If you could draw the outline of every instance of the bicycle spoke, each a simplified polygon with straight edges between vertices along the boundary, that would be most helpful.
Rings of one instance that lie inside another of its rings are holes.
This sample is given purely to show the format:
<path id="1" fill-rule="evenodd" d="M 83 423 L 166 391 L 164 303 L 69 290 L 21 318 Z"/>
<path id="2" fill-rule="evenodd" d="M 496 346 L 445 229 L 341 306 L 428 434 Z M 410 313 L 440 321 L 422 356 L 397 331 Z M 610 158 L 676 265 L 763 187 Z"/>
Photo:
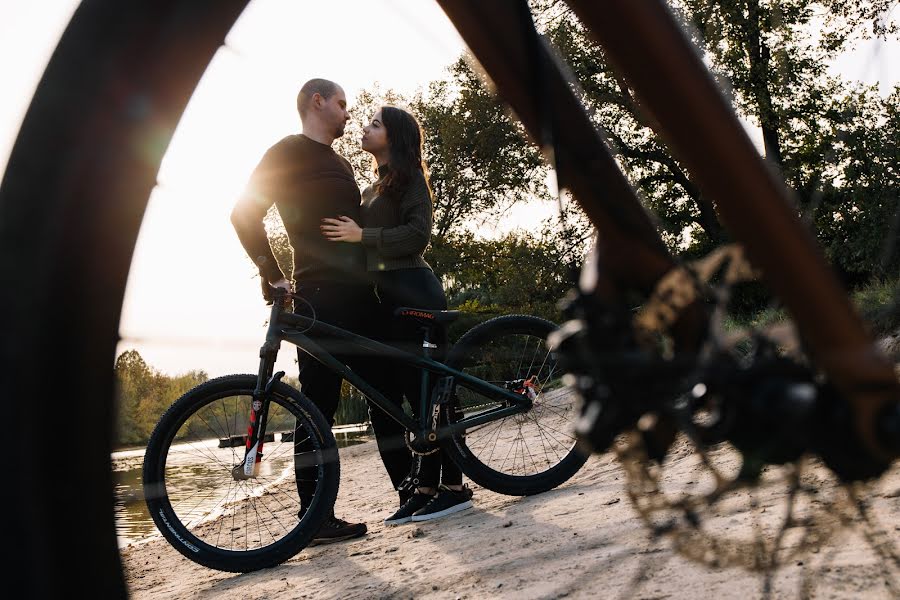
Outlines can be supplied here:
<path id="1" fill-rule="evenodd" d="M 487 433 L 487 428 L 492 426 L 499 427 L 499 421 L 492 421 L 466 430 L 466 434 L 467 438 L 473 438 L 472 434 L 478 432 Z M 488 430 L 493 432 L 495 429 Z"/>
<path id="2" fill-rule="evenodd" d="M 206 500 L 212 498 L 215 492 L 210 492 L 206 494 L 198 497 L 196 494 L 189 497 L 182 501 L 176 502 L 172 502 L 172 509 L 181 514 L 182 512 L 186 515 L 191 515 L 197 512 L 198 508 L 203 505 Z M 190 501 L 195 501 L 190 507 L 183 511 L 178 509 L 185 508 L 183 502 Z"/>
<path id="3" fill-rule="evenodd" d="M 556 326 L 540 318 L 516 315 L 496 318 L 481 324 L 460 339 L 448 365 L 521 397 L 529 406 L 519 406 L 514 414 L 500 417 L 466 430 L 462 436 L 469 453 L 462 459 L 472 463 L 472 469 L 465 473 L 486 488 L 516 495 L 538 493 L 554 487 L 567 479 L 583 465 L 586 458 L 575 450 L 575 438 L 562 431 L 574 425 L 573 399 L 557 376 L 557 359 L 544 341 Z M 451 413 L 457 421 L 498 408 L 511 406 L 516 403 L 488 392 L 475 392 L 458 383 L 456 390 L 460 408 Z"/>
<path id="4" fill-rule="evenodd" d="M 267 446 L 261 464 L 272 465 L 251 481 L 234 481 L 231 468 L 242 463 L 245 445 L 228 447 L 227 451 L 213 445 L 215 439 L 233 440 L 240 430 L 241 414 L 249 414 L 249 403 L 240 396 L 228 396 L 215 401 L 191 416 L 197 427 L 189 420 L 181 427 L 195 431 L 191 438 L 173 443 L 172 457 L 167 468 L 170 492 L 169 497 L 172 509 L 191 531 L 214 546 L 246 550 L 271 544 L 292 529 L 291 523 L 285 523 L 284 518 L 297 512 L 291 506 L 299 504 L 297 496 L 292 498 L 277 488 L 293 469 L 289 465 L 294 456 L 294 443 L 273 443 Z M 208 473 L 206 486 L 181 497 L 171 489 L 179 480 L 178 474 L 182 465 L 199 464 L 215 468 Z M 273 401 L 268 424 L 270 430 L 295 430 L 295 425 L 281 424 L 288 414 Z M 297 438 L 305 431 L 301 428 L 295 431 Z M 303 443 L 311 439 L 307 435 L 297 443 Z M 222 457 L 227 452 L 231 460 Z M 312 452 L 300 454 L 315 456 Z M 314 457 L 307 462 L 315 463 Z"/>
<path id="5" fill-rule="evenodd" d="M 497 447 L 497 443 L 499 440 L 500 434 L 503 430 L 503 424 L 507 421 L 508 417 L 506 417 L 500 421 L 500 425 L 496 433 L 493 437 L 494 441 L 492 446 L 490 454 L 487 459 L 486 463 L 490 464 L 495 452 Z"/>
<path id="6" fill-rule="evenodd" d="M 479 439 L 487 440 L 491 438 L 502 428 L 503 420 L 487 423 L 473 430 L 467 430 L 466 436 L 467 438 L 467 446 L 472 450 L 477 449 L 476 445 L 471 444 L 468 440 L 474 439 L 471 433 L 478 432 L 484 433 L 486 435 L 475 438 L 476 444 Z M 493 426 L 493 429 L 485 429 L 491 426 Z M 486 443 L 482 448 L 486 448 Z"/>
<path id="7" fill-rule="evenodd" d="M 514 450 L 517 448 L 518 440 L 515 440 L 508 450 L 503 462 L 500 466 L 500 471 L 505 467 L 511 453 L 515 457 Z M 513 461 L 515 460 L 513 457 Z"/>
<path id="8" fill-rule="evenodd" d="M 523 472 L 526 468 L 525 461 L 525 453 L 527 452 L 528 456 L 531 460 L 534 467 L 534 472 L 539 472 L 539 470 L 532 454 L 528 446 L 527 442 L 522 434 L 522 428 L 520 423 L 519 428 L 519 433 L 522 438 L 523 448 Z"/>
<path id="9" fill-rule="evenodd" d="M 262 505 L 263 508 L 267 510 L 277 524 L 281 525 L 280 521 L 261 499 L 253 499 L 253 501 L 249 503 L 253 510 L 254 516 L 256 517 L 258 537 L 260 546 L 264 545 L 262 537 L 262 529 L 264 528 L 269 537 L 267 538 L 275 541 L 279 537 L 273 533 L 266 520 L 261 518 L 258 505 Z M 246 539 L 249 541 L 249 534 Z"/>
<path id="10" fill-rule="evenodd" d="M 538 426 L 538 433 L 540 437 L 541 443 L 544 448 L 545 455 L 550 455 L 547 451 L 547 447 L 545 443 L 545 439 L 549 441 L 549 435 L 544 433 L 542 427 Z M 551 444 L 551 448 L 558 462 L 561 458 Z M 536 419 L 534 422 L 536 423 Z M 535 418 L 531 417 L 533 419 Z"/>
<path id="11" fill-rule="evenodd" d="M 563 447 L 570 447 L 576 442 L 575 437 L 565 432 L 560 431 L 548 425 L 544 424 L 542 425 L 537 425 L 540 429 L 544 430 L 546 435 L 550 438 L 554 440 L 557 444 Z M 549 433 L 551 432 L 555 433 L 571 441 L 568 445 Z"/>
<path id="12" fill-rule="evenodd" d="M 192 443 L 188 445 L 196 452 L 178 451 L 177 456 L 181 457 L 183 454 L 189 456 L 196 456 L 205 460 L 210 460 L 219 464 L 224 468 L 230 469 L 232 465 L 230 465 L 215 455 L 214 451 L 210 451 L 206 448 Z"/>
<path id="13" fill-rule="evenodd" d="M 549 454 L 547 446 L 547 441 L 548 441 L 543 433 L 539 427 L 537 430 L 538 432 L 539 440 L 543 449 L 545 457 L 549 457 Z M 559 457 L 555 450 L 553 450 L 555 456 L 558 462 L 559 461 Z"/>
<path id="14" fill-rule="evenodd" d="M 521 366 L 524 360 L 526 353 L 528 345 L 528 338 L 526 338 L 526 342 L 522 350 L 522 355 L 521 353 L 516 369 L 512 372 L 515 377 L 521 370 Z"/>

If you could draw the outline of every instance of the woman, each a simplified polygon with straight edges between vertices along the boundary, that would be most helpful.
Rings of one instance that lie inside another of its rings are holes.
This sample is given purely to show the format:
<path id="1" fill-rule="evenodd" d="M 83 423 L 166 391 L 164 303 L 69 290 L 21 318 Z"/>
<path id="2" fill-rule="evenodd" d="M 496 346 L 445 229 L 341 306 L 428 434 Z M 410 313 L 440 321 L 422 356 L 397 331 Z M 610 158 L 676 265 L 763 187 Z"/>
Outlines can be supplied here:
<path id="1" fill-rule="evenodd" d="M 412 322 L 398 320 L 393 311 L 400 306 L 427 309 L 447 309 L 447 303 L 441 284 L 422 256 L 430 240 L 433 216 L 432 198 L 422 154 L 423 137 L 419 124 L 410 113 L 395 107 L 386 106 L 381 108 L 363 130 L 362 149 L 372 154 L 378 179 L 362 193 L 361 226 L 345 215 L 337 219 L 323 219 L 321 230 L 329 240 L 362 243 L 367 255 L 367 269 L 374 278 L 380 302 L 382 327 L 376 337 L 387 343 L 421 349 L 423 340 L 421 329 Z M 399 510 L 384 521 L 390 525 L 434 519 L 471 507 L 471 491 L 462 485 L 462 473 L 442 451 L 422 457 L 419 475 L 420 486 L 410 495 L 401 492 Z M 411 471 L 413 456 L 406 447 L 404 428 L 374 406 L 370 413 L 381 457 L 396 489 Z M 381 370 L 382 384 L 376 386 L 399 405 L 404 392 L 417 418 L 420 404 L 420 371 L 406 366 L 390 364 Z M 441 349 L 446 345 L 446 331 L 440 331 L 441 339 L 435 341 Z"/>

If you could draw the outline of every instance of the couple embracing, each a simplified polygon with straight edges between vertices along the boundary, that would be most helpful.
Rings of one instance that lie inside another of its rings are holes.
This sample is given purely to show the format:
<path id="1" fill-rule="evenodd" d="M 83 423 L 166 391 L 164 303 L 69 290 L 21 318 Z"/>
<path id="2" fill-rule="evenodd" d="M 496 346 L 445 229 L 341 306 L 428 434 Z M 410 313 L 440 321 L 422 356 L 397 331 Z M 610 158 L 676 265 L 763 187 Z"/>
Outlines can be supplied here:
<path id="1" fill-rule="evenodd" d="M 433 216 L 432 197 L 422 153 L 423 135 L 414 116 L 398 107 L 383 106 L 364 128 L 360 147 L 372 155 L 378 179 L 360 194 L 350 163 L 330 147 L 342 134 L 349 118 L 345 93 L 335 82 L 314 78 L 303 85 L 296 100 L 303 133 L 286 137 L 268 150 L 253 173 L 247 188 L 232 212 L 232 221 L 240 241 L 258 268 L 264 284 L 295 291 L 305 300 L 295 302 L 295 312 L 313 311 L 318 320 L 390 344 L 421 348 L 422 334 L 414 324 L 397 320 L 395 308 L 447 309 L 447 303 L 441 284 L 422 256 L 430 240 Z M 415 458 L 406 447 L 403 427 L 373 405 L 369 412 L 381 457 L 394 488 L 398 490 L 418 459 L 419 488 L 399 491 L 399 509 L 384 521 L 390 525 L 438 518 L 471 507 L 471 491 L 462 484 L 462 472 L 441 452 Z M 348 358 L 352 366 L 389 399 L 401 406 L 404 394 L 415 414 L 419 409 L 419 373 L 414 369 L 368 357 Z M 341 378 L 298 349 L 301 389 L 332 424 L 340 398 Z M 263 220 L 273 203 L 279 210 L 293 253 L 292 283 L 280 270 L 269 243 Z M 332 515 L 313 540 L 320 543 L 363 536 L 367 529 L 364 523 L 349 523 Z M 301 506 L 305 509 L 310 499 L 298 481 Z M 446 346 L 446 332 L 441 332 L 438 353 Z"/>

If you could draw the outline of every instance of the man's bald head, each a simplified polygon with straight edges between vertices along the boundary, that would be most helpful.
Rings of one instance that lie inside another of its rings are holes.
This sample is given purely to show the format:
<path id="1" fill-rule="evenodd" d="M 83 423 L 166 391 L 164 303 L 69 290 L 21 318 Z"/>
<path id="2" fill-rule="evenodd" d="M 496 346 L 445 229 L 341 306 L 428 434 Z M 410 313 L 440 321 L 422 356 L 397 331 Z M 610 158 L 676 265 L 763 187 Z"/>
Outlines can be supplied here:
<path id="1" fill-rule="evenodd" d="M 332 97 L 340 88 L 335 82 L 326 79 L 316 78 L 308 81 L 302 86 L 297 97 L 297 109 L 302 120 L 306 115 L 314 96 L 318 94 L 326 101 Z"/>

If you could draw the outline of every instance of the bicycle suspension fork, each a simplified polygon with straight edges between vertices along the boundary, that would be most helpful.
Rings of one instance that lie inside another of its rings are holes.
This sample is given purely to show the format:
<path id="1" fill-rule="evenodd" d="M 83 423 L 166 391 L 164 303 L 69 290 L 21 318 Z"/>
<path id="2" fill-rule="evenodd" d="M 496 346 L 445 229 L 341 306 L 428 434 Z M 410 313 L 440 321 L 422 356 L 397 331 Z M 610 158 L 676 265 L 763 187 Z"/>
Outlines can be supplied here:
<path id="1" fill-rule="evenodd" d="M 262 458 L 270 396 L 273 387 L 285 374 L 284 370 L 273 374 L 275 363 L 280 346 L 279 317 L 289 296 L 282 298 L 277 296 L 273 303 L 266 340 L 260 350 L 260 361 L 256 386 L 253 393 L 247 430 L 244 460 L 232 469 L 233 478 L 237 480 L 245 480 L 257 477 Z"/>

